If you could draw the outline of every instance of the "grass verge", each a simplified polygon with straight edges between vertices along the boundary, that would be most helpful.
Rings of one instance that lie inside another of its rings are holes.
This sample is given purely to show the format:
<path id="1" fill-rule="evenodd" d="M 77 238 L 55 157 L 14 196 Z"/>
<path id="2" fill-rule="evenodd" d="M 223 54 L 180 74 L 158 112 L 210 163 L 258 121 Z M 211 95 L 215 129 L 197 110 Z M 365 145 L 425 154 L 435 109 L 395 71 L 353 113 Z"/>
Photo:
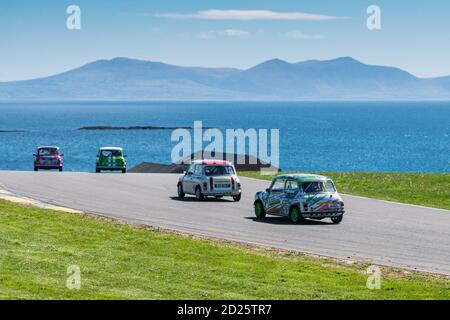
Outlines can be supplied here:
<path id="1" fill-rule="evenodd" d="M 367 276 L 365 272 L 367 266 L 360 264 L 351 265 L 317 257 L 252 248 L 240 245 L 207 240 L 152 230 L 85 215 L 73 214 L 27 207 L 0 201 L 0 299 L 7 299 L 449 299 L 450 282 L 448 277 L 406 272 L 392 269 L 383 268 L 382 286 L 380 290 L 369 290 L 366 286 Z M 66 289 L 67 268 L 75 264 L 81 268 L 81 290 Z"/>
<path id="2" fill-rule="evenodd" d="M 325 175 L 331 177 L 335 183 L 338 190 L 340 192 L 352 195 L 363 196 L 378 199 L 425 206 L 450 210 L 450 174 L 431 174 L 427 173 L 423 174 L 415 173 L 358 173 L 318 172 L 317 174 Z M 254 178 L 268 180 L 272 180 L 273 176 L 267 175 L 262 175 L 258 172 L 239 172 L 239 175 Z"/>

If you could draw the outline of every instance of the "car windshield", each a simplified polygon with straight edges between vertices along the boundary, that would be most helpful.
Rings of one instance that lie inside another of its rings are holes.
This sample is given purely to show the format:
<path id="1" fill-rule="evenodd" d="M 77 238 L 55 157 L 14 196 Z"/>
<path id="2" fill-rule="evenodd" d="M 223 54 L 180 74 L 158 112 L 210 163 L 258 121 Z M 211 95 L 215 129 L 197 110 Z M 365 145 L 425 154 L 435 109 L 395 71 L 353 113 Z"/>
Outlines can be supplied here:
<path id="1" fill-rule="evenodd" d="M 39 148 L 38 154 L 41 156 L 51 156 L 58 155 L 58 149 L 54 148 L 41 148 L 40 150 Z"/>
<path id="2" fill-rule="evenodd" d="M 336 192 L 336 190 L 332 181 L 329 180 L 325 182 L 326 183 L 320 181 L 316 181 L 304 183 L 302 186 L 304 192 L 307 193 L 311 193 L 332 192 Z"/>
<path id="3" fill-rule="evenodd" d="M 118 157 L 122 156 L 122 152 L 119 150 L 102 150 L 101 153 L 102 156 L 105 157 Z"/>
<path id="4" fill-rule="evenodd" d="M 206 166 L 205 169 L 205 175 L 208 176 L 215 176 L 232 175 L 235 173 L 233 167 L 231 166 L 225 166 L 221 165 L 219 166 Z"/>
<path id="5" fill-rule="evenodd" d="M 329 180 L 325 182 L 324 186 L 326 191 L 329 192 L 336 192 L 336 189 L 332 181 L 330 180 Z"/>

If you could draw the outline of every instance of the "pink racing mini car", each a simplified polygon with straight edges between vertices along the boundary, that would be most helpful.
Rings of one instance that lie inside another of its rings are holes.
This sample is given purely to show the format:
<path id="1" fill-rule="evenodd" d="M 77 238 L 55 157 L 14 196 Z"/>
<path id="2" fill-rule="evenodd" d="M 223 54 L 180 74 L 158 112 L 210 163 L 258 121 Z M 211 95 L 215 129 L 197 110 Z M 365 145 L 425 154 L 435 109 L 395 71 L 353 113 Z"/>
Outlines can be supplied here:
<path id="1" fill-rule="evenodd" d="M 40 169 L 48 170 L 55 169 L 59 170 L 60 172 L 63 171 L 63 158 L 64 154 L 60 153 L 59 147 L 53 146 L 42 146 L 38 148 L 36 154 L 32 155 L 35 157 L 34 164 L 34 171 L 38 171 Z"/>

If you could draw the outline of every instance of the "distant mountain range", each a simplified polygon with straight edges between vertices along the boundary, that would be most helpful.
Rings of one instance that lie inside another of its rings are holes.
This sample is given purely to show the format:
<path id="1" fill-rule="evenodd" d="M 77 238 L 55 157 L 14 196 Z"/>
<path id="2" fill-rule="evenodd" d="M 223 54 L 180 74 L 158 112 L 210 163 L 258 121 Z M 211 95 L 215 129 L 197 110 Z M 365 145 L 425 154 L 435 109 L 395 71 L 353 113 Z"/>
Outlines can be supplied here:
<path id="1" fill-rule="evenodd" d="M 386 100 L 435 99 L 450 100 L 450 77 L 422 79 L 398 68 L 363 64 L 349 56 L 326 61 L 311 60 L 297 63 L 290 63 L 277 59 L 267 61 L 249 69 L 186 67 L 171 65 L 162 63 L 123 58 L 96 61 L 75 69 L 53 76 L 32 80 L 9 82 L 0 82 L 0 100 L 180 100 Z"/>

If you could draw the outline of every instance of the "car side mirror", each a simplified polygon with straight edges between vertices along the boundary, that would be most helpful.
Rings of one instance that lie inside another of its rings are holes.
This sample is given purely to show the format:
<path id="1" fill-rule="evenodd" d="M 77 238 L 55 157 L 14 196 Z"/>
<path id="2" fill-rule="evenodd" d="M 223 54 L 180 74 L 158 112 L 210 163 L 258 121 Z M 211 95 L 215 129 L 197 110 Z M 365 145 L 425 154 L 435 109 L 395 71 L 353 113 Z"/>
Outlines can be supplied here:
<path id="1" fill-rule="evenodd" d="M 127 155 L 124 155 L 124 158 L 127 158 Z"/>
<path id="2" fill-rule="evenodd" d="M 270 188 L 267 188 L 265 191 L 268 193 L 270 193 Z"/>
<path id="3" fill-rule="evenodd" d="M 34 157 L 36 157 L 36 154 L 33 154 Z"/>
<path id="4" fill-rule="evenodd" d="M 193 175 L 193 172 L 188 172 L 187 175 L 189 176 Z"/>
<path id="5" fill-rule="evenodd" d="M 61 157 L 64 157 L 64 154 L 62 152 Z"/>

